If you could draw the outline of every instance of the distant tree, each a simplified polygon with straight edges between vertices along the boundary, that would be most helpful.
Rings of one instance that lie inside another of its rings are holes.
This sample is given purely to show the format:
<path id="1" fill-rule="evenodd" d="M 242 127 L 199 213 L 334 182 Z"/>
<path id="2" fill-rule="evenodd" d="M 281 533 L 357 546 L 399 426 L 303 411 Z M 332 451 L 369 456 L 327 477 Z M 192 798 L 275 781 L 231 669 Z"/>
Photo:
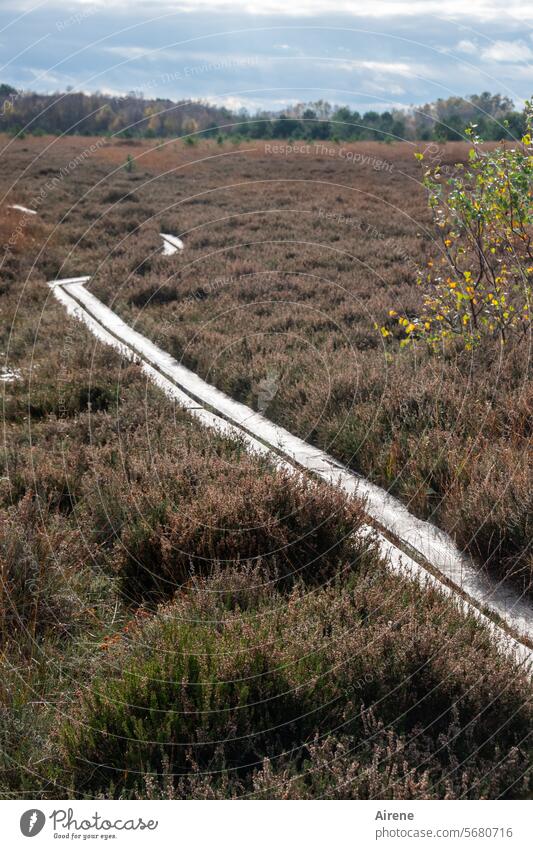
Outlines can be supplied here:
<path id="1" fill-rule="evenodd" d="M 521 115 L 515 111 L 511 100 L 504 96 L 487 92 L 467 98 L 453 97 L 436 101 L 417 109 L 385 111 L 381 114 L 374 110 L 366 112 L 364 118 L 347 106 L 334 106 L 324 100 L 296 104 L 279 114 L 262 110 L 251 116 L 245 109 L 233 114 L 229 109 L 191 100 L 145 99 L 141 92 L 130 91 L 125 97 L 112 97 L 99 92 L 88 94 L 72 91 L 47 95 L 18 91 L 9 85 L 0 84 L 0 108 L 3 130 L 10 132 L 26 126 L 31 133 L 35 124 L 46 133 L 94 134 L 159 137 L 170 137 L 190 134 L 191 121 L 196 126 L 192 132 L 206 131 L 207 136 L 215 136 L 219 131 L 229 136 L 234 134 L 255 138 L 309 138 L 324 139 L 336 137 L 340 140 L 408 138 L 422 140 L 436 138 L 443 140 L 460 138 L 468 123 L 477 123 L 482 134 L 486 139 L 520 138 L 524 131 Z"/>
<path id="2" fill-rule="evenodd" d="M 274 122 L 273 129 L 273 137 L 278 138 L 289 138 L 298 132 L 298 130 L 302 131 L 302 127 L 301 122 L 293 118 L 290 118 L 283 114 Z"/>
<path id="3" fill-rule="evenodd" d="M 203 135 L 207 138 L 212 138 L 217 136 L 218 132 L 218 128 L 216 122 L 210 121 L 203 132 Z"/>
<path id="4" fill-rule="evenodd" d="M 321 140 L 329 139 L 331 135 L 331 126 L 330 122 L 324 119 L 319 119 L 315 110 L 308 108 L 303 112 L 302 119 L 302 131 L 306 138 Z"/>
<path id="5" fill-rule="evenodd" d="M 396 139 L 406 139 L 406 122 L 400 118 L 395 117 L 391 125 L 390 134 Z"/>
<path id="6" fill-rule="evenodd" d="M 381 116 L 378 112 L 371 110 L 364 113 L 362 120 L 363 128 L 362 133 L 362 137 L 368 139 L 379 139 L 383 136 L 380 131 L 380 120 Z"/>
<path id="7" fill-rule="evenodd" d="M 332 117 L 332 126 L 336 136 L 340 139 L 346 140 L 352 138 L 355 130 L 352 119 L 352 113 L 348 107 L 341 107 L 336 109 Z"/>
<path id="8" fill-rule="evenodd" d="M 434 132 L 435 139 L 439 141 L 445 141 L 449 140 L 453 141 L 465 139 L 465 134 L 466 126 L 464 121 L 458 114 L 450 114 L 444 121 L 437 123 Z"/>
<path id="9" fill-rule="evenodd" d="M 271 119 L 262 119 L 258 120 L 252 120 L 249 125 L 249 135 L 254 138 L 268 139 L 272 137 L 273 133 L 273 125 Z"/>
<path id="10" fill-rule="evenodd" d="M 183 133 L 190 137 L 197 133 L 199 128 L 198 123 L 195 119 L 191 117 L 187 117 L 183 122 L 182 127 Z"/>

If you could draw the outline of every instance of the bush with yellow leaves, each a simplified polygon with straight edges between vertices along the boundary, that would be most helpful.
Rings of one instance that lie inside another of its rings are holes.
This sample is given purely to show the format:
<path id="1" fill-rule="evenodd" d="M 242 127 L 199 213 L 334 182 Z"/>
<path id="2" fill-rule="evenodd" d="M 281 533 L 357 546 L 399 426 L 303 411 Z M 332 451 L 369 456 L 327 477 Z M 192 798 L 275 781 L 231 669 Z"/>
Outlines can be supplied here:
<path id="1" fill-rule="evenodd" d="M 472 144 L 468 166 L 457 165 L 453 176 L 444 181 L 439 166 L 426 170 L 424 177 L 441 252 L 440 260 L 429 263 L 427 273 L 417 280 L 424 289 L 423 308 L 417 317 L 407 317 L 390 310 L 390 316 L 396 318 L 404 331 L 403 345 L 423 339 L 436 349 L 455 337 L 461 338 L 469 350 L 485 336 L 498 336 L 503 344 L 513 333 L 527 336 L 531 327 L 531 297 L 533 278 L 533 192 L 532 103 L 526 102 L 526 133 L 519 143 L 509 146 L 504 143 L 493 150 L 486 150 L 473 125 L 465 131 Z M 391 332 L 382 326 L 381 331 L 385 338 Z M 416 157 L 423 162 L 424 155 L 418 152 Z"/>

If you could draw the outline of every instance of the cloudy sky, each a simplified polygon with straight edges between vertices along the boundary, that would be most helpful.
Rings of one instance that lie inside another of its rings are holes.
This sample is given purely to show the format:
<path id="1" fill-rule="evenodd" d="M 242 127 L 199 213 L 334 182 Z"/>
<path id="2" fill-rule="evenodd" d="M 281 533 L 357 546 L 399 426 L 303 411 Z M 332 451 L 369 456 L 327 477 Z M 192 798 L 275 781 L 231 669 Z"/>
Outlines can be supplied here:
<path id="1" fill-rule="evenodd" d="M 519 107 L 533 92 L 533 4 L 523 0 L 377 0 L 364 3 L 359 0 L 268 0 L 262 3 L 233 0 L 39 0 L 2 0 L 0 12 L 1 82 L 46 93 L 72 88 L 121 94 L 134 90 L 148 97 L 199 98 L 236 107 L 277 109 L 290 102 L 324 99 L 363 110 L 406 106 L 456 94 L 462 96 L 487 90 L 510 96 Z"/>

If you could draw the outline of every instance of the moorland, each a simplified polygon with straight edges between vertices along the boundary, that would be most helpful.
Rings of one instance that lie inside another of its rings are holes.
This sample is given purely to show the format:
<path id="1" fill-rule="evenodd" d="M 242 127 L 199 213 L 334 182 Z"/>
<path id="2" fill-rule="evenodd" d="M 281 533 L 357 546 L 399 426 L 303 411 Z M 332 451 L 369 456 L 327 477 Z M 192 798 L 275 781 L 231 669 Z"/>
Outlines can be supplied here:
<path id="1" fill-rule="evenodd" d="M 531 798 L 531 680 L 495 647 L 487 630 L 438 593 L 391 574 L 373 543 L 353 535 L 363 520 L 363 507 L 327 487 L 313 487 L 246 454 L 242 445 L 202 429 L 146 380 L 139 367 L 100 344 L 51 297 L 47 280 L 90 273 L 90 290 L 202 377 L 302 436 L 397 495 L 413 512 L 442 526 L 491 574 L 528 592 L 531 582 L 531 364 L 523 346 L 488 344 L 472 352 L 453 348 L 444 359 L 399 345 L 399 332 L 389 310 L 416 315 L 421 300 L 416 273 L 434 261 L 438 250 L 414 152 L 425 144 L 328 143 L 319 150 L 273 152 L 271 142 L 199 142 L 3 136 L 0 170 L 2 350 L 15 379 L 4 380 L 0 527 L 2 541 L 0 794 L 4 797 L 253 798 Z M 467 145 L 453 142 L 431 152 L 449 167 L 467 159 Z M 186 249 L 170 258 L 161 255 L 161 231 L 181 236 Z M 13 202 L 36 209 L 34 217 L 7 208 Z M 269 380 L 267 403 L 260 389 Z"/>

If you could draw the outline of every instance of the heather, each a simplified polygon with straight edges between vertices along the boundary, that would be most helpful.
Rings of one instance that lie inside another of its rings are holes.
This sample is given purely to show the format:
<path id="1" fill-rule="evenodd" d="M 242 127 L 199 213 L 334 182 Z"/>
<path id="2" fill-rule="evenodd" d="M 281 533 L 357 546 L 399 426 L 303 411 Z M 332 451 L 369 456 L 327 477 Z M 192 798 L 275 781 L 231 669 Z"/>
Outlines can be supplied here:
<path id="1" fill-rule="evenodd" d="M 61 777 L 74 792 L 178 798 L 435 798 L 529 797 L 531 790 L 528 777 L 530 706 L 524 702 L 523 678 L 510 675 L 508 665 L 495 658 L 484 634 L 438 598 L 390 577 L 378 562 L 358 569 L 317 592 L 308 592 L 302 584 L 283 597 L 271 587 L 243 586 L 241 572 L 217 575 L 127 631 L 107 655 L 90 685 L 79 690 L 79 704 L 56 734 L 63 757 Z"/>
<path id="2" fill-rule="evenodd" d="M 395 492 L 415 512 L 443 525 L 486 568 L 526 589 L 531 580 L 531 381 L 528 349 L 511 342 L 504 354 L 494 341 L 470 352 L 452 348 L 440 359 L 416 348 L 400 349 L 401 333 L 389 310 L 410 314 L 421 306 L 415 269 L 434 260 L 435 248 L 412 145 L 347 144 L 353 160 L 325 153 L 273 155 L 261 144 L 250 152 L 214 140 L 197 145 L 108 142 L 83 158 L 88 139 L 13 139 L 0 160 L 2 186 L 22 175 L 8 200 L 31 205 L 46 183 L 78 156 L 81 163 L 46 193 L 37 218 L 20 219 L 2 206 L 3 257 L 1 267 L 1 348 L 17 379 L 4 382 L 0 489 L 1 593 L 0 794 L 5 798 L 125 797 L 132 798 L 531 798 L 531 683 L 525 672 L 496 650 L 487 631 L 434 591 L 391 575 L 372 541 L 358 537 L 365 506 L 347 501 L 337 490 L 289 476 L 235 442 L 203 429 L 147 380 L 140 368 L 102 345 L 52 298 L 47 279 L 92 273 L 91 290 L 200 375 Z M 181 233 L 187 249 L 171 258 L 161 256 L 159 232 Z M 453 143 L 440 148 L 444 165 L 466 158 L 466 146 Z M 390 328 L 390 340 L 373 326 Z"/>
<path id="3" fill-rule="evenodd" d="M 399 496 L 415 514 L 434 520 L 499 579 L 511 579 L 524 592 L 531 585 L 531 358 L 528 338 L 509 338 L 504 352 L 495 339 L 470 352 L 452 344 L 441 357 L 421 348 L 413 352 L 400 348 L 404 332 L 390 312 L 414 317 L 422 311 L 423 293 L 417 283 L 419 272 L 437 265 L 442 249 L 434 238 L 419 166 L 409 145 L 352 144 L 353 161 L 348 161 L 334 145 L 310 152 L 274 155 L 261 142 L 253 152 L 220 155 L 217 145 L 205 145 L 201 163 L 190 150 L 172 145 L 161 149 L 135 148 L 136 169 L 129 175 L 120 170 L 124 149 L 111 146 L 102 153 L 102 161 L 109 159 L 116 188 L 111 205 L 102 185 L 91 191 L 91 204 L 102 195 L 101 216 L 87 222 L 83 212 L 89 196 L 69 214 L 90 251 L 82 264 L 77 249 L 62 266 L 61 275 L 94 269 L 93 291 L 182 362 L 237 399 L 257 409 L 262 380 L 275 381 L 266 415 Z M 159 230 L 183 234 L 186 252 L 169 260 L 159 256 Z M 445 169 L 467 159 L 467 145 L 449 144 L 430 156 Z"/>

